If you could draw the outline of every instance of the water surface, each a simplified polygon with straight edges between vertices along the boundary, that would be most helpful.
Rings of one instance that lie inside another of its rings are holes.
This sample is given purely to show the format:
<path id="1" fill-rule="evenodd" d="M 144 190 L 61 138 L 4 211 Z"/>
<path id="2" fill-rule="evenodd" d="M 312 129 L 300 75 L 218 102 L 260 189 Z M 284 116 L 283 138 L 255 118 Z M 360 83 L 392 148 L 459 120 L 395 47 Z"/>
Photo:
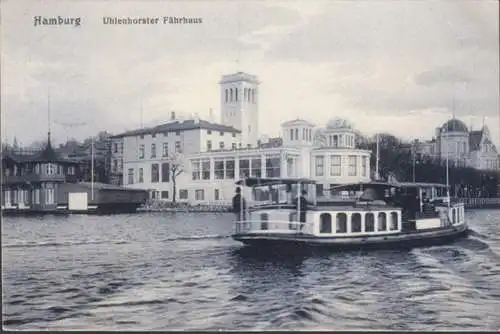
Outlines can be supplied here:
<path id="1" fill-rule="evenodd" d="M 304 257 L 248 256 L 240 251 L 241 245 L 229 238 L 233 216 L 226 214 L 169 214 L 165 213 L 104 216 L 75 215 L 67 217 L 50 216 L 26 218 L 5 216 L 2 223 L 3 287 L 3 326 L 8 329 L 92 330 L 159 330 L 276 329 L 307 330 L 500 330 L 500 210 L 484 210 L 466 213 L 469 223 L 474 232 L 467 238 L 448 245 L 402 251 L 348 252 Z"/>

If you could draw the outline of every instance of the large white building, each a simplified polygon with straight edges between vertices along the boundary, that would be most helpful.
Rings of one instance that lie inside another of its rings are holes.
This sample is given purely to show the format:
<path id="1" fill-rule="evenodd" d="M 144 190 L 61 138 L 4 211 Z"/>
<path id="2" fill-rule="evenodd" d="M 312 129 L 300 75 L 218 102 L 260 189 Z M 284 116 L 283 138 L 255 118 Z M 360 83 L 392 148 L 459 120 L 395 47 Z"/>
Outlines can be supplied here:
<path id="1" fill-rule="evenodd" d="M 443 161 L 448 158 L 451 163 L 460 166 L 467 166 L 482 170 L 496 170 L 499 168 L 498 153 L 497 149 L 491 139 L 491 135 L 487 126 L 483 125 L 481 129 L 474 131 L 470 129 L 461 121 L 455 118 L 446 122 L 440 127 L 436 128 L 434 140 L 423 142 L 417 142 L 416 147 L 416 152 L 422 155 L 439 158 Z"/>
<path id="2" fill-rule="evenodd" d="M 338 119 L 328 123 L 325 128 L 319 128 L 307 121 L 299 119 L 284 122 L 281 126 L 282 137 L 258 141 L 258 81 L 256 77 L 242 73 L 224 76 L 220 82 L 221 96 L 221 124 L 194 119 L 180 120 L 173 118 L 167 123 L 150 128 L 131 131 L 112 137 L 112 170 L 121 177 L 122 183 L 127 187 L 149 189 L 153 198 L 170 201 L 174 199 L 174 177 L 175 181 L 175 200 L 195 204 L 219 202 L 226 203 L 233 198 L 236 180 L 246 176 L 255 177 L 306 177 L 318 181 L 317 192 L 321 197 L 332 185 L 370 180 L 370 151 L 356 149 L 355 144 L 355 129 L 346 121 Z"/>

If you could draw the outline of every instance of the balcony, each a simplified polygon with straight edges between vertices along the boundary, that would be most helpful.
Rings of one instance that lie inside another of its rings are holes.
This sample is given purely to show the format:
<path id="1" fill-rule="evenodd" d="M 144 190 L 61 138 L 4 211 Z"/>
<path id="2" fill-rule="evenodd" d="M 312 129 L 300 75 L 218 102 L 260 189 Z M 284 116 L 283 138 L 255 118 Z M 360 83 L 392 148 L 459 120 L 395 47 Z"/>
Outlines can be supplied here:
<path id="1" fill-rule="evenodd" d="M 41 175 L 33 173 L 21 175 L 15 175 L 3 176 L 2 180 L 4 184 L 9 184 L 24 183 L 31 182 L 29 183 L 40 182 L 51 182 L 49 181 L 58 182 L 63 182 L 67 179 L 65 175 Z"/>

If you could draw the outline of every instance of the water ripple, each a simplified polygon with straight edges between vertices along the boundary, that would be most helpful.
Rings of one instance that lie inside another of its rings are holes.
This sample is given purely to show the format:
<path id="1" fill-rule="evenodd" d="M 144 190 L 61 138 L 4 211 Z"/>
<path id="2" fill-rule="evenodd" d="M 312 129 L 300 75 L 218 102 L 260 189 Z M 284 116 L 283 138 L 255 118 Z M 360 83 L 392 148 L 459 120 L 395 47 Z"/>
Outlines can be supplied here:
<path id="1" fill-rule="evenodd" d="M 252 254 L 229 238 L 232 216 L 141 214 L 137 215 L 6 218 L 3 224 L 3 325 L 9 329 L 94 330 L 362 330 L 420 331 L 435 330 L 498 330 L 500 326 L 500 229 L 499 211 L 477 211 L 468 213 L 473 231 L 468 238 L 450 245 L 408 250 L 392 250 L 368 252 L 349 252 L 308 256 L 295 255 L 287 257 L 274 254 Z"/>

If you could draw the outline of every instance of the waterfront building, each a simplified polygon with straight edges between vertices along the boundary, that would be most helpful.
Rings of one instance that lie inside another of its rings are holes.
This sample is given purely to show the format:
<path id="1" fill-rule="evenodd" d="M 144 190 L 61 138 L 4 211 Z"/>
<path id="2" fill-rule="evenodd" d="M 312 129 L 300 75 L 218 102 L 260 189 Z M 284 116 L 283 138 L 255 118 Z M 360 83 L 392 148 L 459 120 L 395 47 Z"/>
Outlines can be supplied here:
<path id="1" fill-rule="evenodd" d="M 222 76 L 220 83 L 221 104 L 220 115 L 221 124 L 199 119 L 179 119 L 172 113 L 170 121 L 157 126 L 130 131 L 111 137 L 112 174 L 120 176 L 123 185 L 129 188 L 149 190 L 151 199 L 185 202 L 192 204 L 213 203 L 228 203 L 234 194 L 235 182 L 243 177 L 305 177 L 315 179 L 318 184 L 317 191 L 319 196 L 327 195 L 330 186 L 351 182 L 370 181 L 370 151 L 356 149 L 356 131 L 349 122 L 339 119 L 331 120 L 323 129 L 303 119 L 290 120 L 281 124 L 281 138 L 268 138 L 258 133 L 258 79 L 254 76 L 239 72 L 235 74 Z"/>
<path id="2" fill-rule="evenodd" d="M 488 127 L 484 124 L 480 130 L 468 129 L 466 125 L 461 121 L 453 117 L 435 130 L 435 137 L 429 141 L 420 142 L 416 141 L 414 142 L 416 154 L 424 157 L 428 157 L 444 161 L 449 158 L 450 163 L 457 166 L 468 167 L 472 167 L 481 170 L 496 170 L 499 168 L 498 153 L 497 149 L 492 140 Z"/>
<path id="3" fill-rule="evenodd" d="M 46 147 L 40 152 L 28 154 L 24 154 L 6 153 L 2 154 L 2 169 L 3 173 L 2 182 L 2 209 L 9 209 L 15 207 L 20 209 L 29 208 L 41 211 L 52 210 L 56 209 L 60 192 L 61 185 L 65 183 L 74 183 L 82 178 L 81 162 L 66 159 L 57 154 L 52 147 L 49 133 Z"/>
<path id="4" fill-rule="evenodd" d="M 317 181 L 317 196 L 327 196 L 331 187 L 340 184 L 370 180 L 370 151 L 357 149 L 354 143 L 355 131 L 345 120 L 330 121 L 325 128 L 317 130 L 314 124 L 304 120 L 298 119 L 282 123 L 283 139 L 274 138 L 261 141 L 257 147 L 241 147 L 237 145 L 227 148 L 193 150 L 169 151 L 166 156 L 151 157 L 142 152 L 142 148 L 151 145 L 152 135 L 143 131 L 138 133 L 133 132 L 122 134 L 125 148 L 124 161 L 124 168 L 127 172 L 123 180 L 125 187 L 150 190 L 151 198 L 172 201 L 174 197 L 173 179 L 175 178 L 175 201 L 193 204 L 216 203 L 227 204 L 234 194 L 236 180 L 246 177 L 307 177 Z M 319 133 L 333 140 L 325 142 L 314 141 L 313 133 Z M 221 125 L 200 121 L 203 126 L 214 128 Z M 171 122 L 170 127 L 179 124 Z M 199 131 L 208 131 L 200 127 Z M 193 124 L 192 120 L 186 124 Z"/>

